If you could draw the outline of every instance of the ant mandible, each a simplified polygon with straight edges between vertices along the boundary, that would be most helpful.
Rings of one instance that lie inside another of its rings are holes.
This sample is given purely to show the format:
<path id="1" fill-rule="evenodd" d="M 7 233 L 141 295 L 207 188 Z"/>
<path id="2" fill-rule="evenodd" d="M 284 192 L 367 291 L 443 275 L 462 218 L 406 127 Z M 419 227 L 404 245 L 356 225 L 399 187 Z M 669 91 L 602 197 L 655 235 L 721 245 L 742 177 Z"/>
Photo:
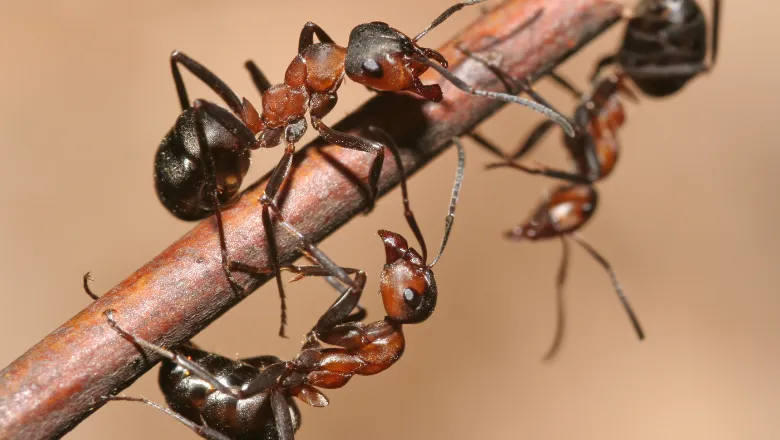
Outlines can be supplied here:
<path id="1" fill-rule="evenodd" d="M 434 102 L 442 101 L 442 91 L 438 84 L 424 85 L 418 77 L 431 67 L 463 92 L 527 106 L 553 119 L 572 135 L 574 131 L 566 118 L 539 103 L 507 94 L 475 89 L 447 70 L 448 62 L 438 51 L 418 46 L 417 42 L 453 14 L 466 6 L 480 3 L 485 0 L 470 0 L 451 6 L 413 39 L 383 22 L 364 23 L 353 28 L 346 48 L 336 45 L 323 29 L 309 21 L 300 33 L 298 53 L 286 70 L 284 83 L 273 85 L 251 60 L 246 65 L 262 97 L 261 113 L 245 98 L 241 101 L 227 85 L 201 65 L 176 50 L 171 57 L 172 70 L 183 112 L 158 149 L 155 165 L 157 193 L 164 206 L 181 219 L 194 220 L 216 215 L 223 267 L 233 288 L 241 290 L 232 276 L 221 214 L 221 206 L 236 200 L 241 183 L 248 167 L 249 150 L 275 147 L 285 140 L 287 145 L 274 177 L 270 179 L 262 198 L 262 215 L 272 268 L 275 272 L 282 303 L 282 320 L 280 335 L 284 335 L 286 320 L 283 288 L 270 211 L 278 212 L 278 191 L 290 173 L 295 146 L 307 129 L 305 114 L 309 114 L 312 125 L 325 141 L 342 147 L 376 154 L 369 171 L 369 209 L 374 205 L 379 177 L 384 159 L 384 146 L 377 142 L 330 128 L 321 120 L 336 106 L 338 90 L 345 76 L 374 90 L 394 92 L 409 91 Z M 177 64 L 182 65 L 214 90 L 229 106 L 233 114 L 207 100 L 196 100 L 191 107 Z M 314 43 L 315 34 L 320 42 Z"/>
<path id="2" fill-rule="evenodd" d="M 634 10 L 625 14 L 629 19 L 620 49 L 614 54 L 603 57 L 597 64 L 592 78 L 597 77 L 602 69 L 611 64 L 617 64 L 645 94 L 655 97 L 665 97 L 676 93 L 689 81 L 701 73 L 709 72 L 715 64 L 718 48 L 721 0 L 712 0 L 712 18 L 710 60 L 705 62 L 707 51 L 707 23 L 703 12 L 696 0 L 642 0 Z"/>
<path id="3" fill-rule="evenodd" d="M 293 395 L 309 405 L 320 407 L 328 405 L 328 400 L 318 388 L 341 388 L 355 375 L 373 375 L 385 370 L 394 364 L 404 352 L 405 340 L 402 330 L 403 325 L 423 322 L 431 315 L 436 305 L 438 292 L 432 268 L 439 260 L 446 246 L 452 226 L 465 163 L 465 153 L 460 141 L 453 139 L 458 149 L 458 168 L 445 225 L 445 230 L 438 254 L 431 263 L 427 264 L 427 249 L 409 204 L 406 186 L 402 184 L 403 202 L 408 223 L 420 243 L 422 255 L 412 248 L 400 234 L 380 229 L 379 235 L 383 242 L 387 261 L 380 276 L 380 291 L 387 314 L 384 320 L 364 325 L 352 310 L 357 306 L 361 290 L 347 288 L 310 331 L 300 353 L 290 362 L 271 362 L 278 358 L 267 356 L 235 361 L 197 349 L 190 344 L 178 345 L 168 351 L 126 331 L 117 323 L 114 310 L 106 310 L 105 315 L 112 328 L 130 342 L 163 357 L 163 365 L 160 371 L 160 385 L 173 412 L 145 399 L 125 396 L 105 396 L 106 400 L 137 401 L 154 407 L 174 417 L 206 439 L 229 440 L 256 438 L 291 440 L 300 423 L 298 409 L 290 399 Z M 302 276 L 330 276 L 319 266 L 309 266 L 297 272 Z M 393 145 L 392 150 L 403 174 L 400 159 Z M 357 276 L 357 281 L 363 287 L 366 276 Z M 373 128 L 373 132 L 385 137 L 381 130 Z M 85 275 L 85 289 L 95 298 L 89 291 Z M 336 347 L 323 347 L 323 342 Z"/>

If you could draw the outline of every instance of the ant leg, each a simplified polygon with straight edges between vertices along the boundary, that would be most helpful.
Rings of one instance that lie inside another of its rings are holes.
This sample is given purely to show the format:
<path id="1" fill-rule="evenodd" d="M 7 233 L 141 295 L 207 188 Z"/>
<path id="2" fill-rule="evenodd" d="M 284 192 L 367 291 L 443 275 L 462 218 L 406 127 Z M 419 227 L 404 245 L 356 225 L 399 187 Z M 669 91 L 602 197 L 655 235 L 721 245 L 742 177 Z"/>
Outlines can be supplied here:
<path id="1" fill-rule="evenodd" d="M 193 108 L 205 112 L 210 116 L 224 128 L 228 131 L 247 149 L 257 149 L 258 145 L 253 132 L 249 129 L 245 123 L 233 114 L 225 109 L 209 101 L 201 99 L 197 99 L 193 104 Z M 208 143 L 202 143 L 201 148 L 205 145 L 208 150 Z"/>
<path id="2" fill-rule="evenodd" d="M 231 88 L 214 74 L 196 61 L 178 50 L 174 50 L 170 57 L 172 72 L 176 86 L 182 110 L 186 110 L 190 107 L 190 103 L 178 65 L 181 64 L 208 86 L 218 95 L 223 99 L 233 112 L 240 115 L 244 113 L 244 107 L 241 101 Z"/>
<path id="3" fill-rule="evenodd" d="M 491 142 L 478 133 L 470 133 L 469 136 L 479 144 L 489 151 L 507 161 L 517 160 L 532 150 L 553 126 L 553 122 L 549 120 L 545 120 L 535 126 L 531 133 L 521 145 L 516 152 L 511 155 L 507 155 Z M 493 168 L 498 166 L 502 166 L 505 164 L 498 164 L 488 165 L 487 168 Z"/>
<path id="4" fill-rule="evenodd" d="M 206 382 L 219 391 L 238 399 L 246 397 L 241 391 L 232 388 L 225 385 L 214 376 L 202 367 L 185 356 L 182 356 L 175 352 L 164 349 L 130 333 L 121 328 L 115 320 L 114 316 L 115 310 L 111 309 L 106 309 L 104 313 L 110 326 L 124 338 L 138 347 L 155 353 L 182 367 Z"/>
<path id="5" fill-rule="evenodd" d="M 260 95 L 263 95 L 264 92 L 272 86 L 272 85 L 266 76 L 252 60 L 245 61 L 245 67 L 249 72 L 252 80 Z"/>
<path id="6" fill-rule="evenodd" d="M 199 425 L 175 412 L 158 404 L 143 398 L 124 396 L 104 396 L 104 400 L 124 401 L 139 402 L 152 407 L 174 418 L 189 428 L 202 438 L 209 440 L 231 440 L 229 437 L 207 426 Z"/>
<path id="7" fill-rule="evenodd" d="M 712 19 L 713 23 L 711 29 L 711 48 L 709 66 L 710 70 L 714 66 L 718 54 L 719 42 L 720 17 L 721 15 L 721 0 L 712 0 Z"/>
<path id="8" fill-rule="evenodd" d="M 623 69 L 631 78 L 665 78 L 688 77 L 708 71 L 709 67 L 703 63 L 690 63 L 688 64 L 680 64 L 664 66 L 623 67 Z"/>
<path id="9" fill-rule="evenodd" d="M 279 440 L 294 440 L 295 428 L 290 413 L 290 406 L 284 395 L 278 390 L 273 390 L 270 395 L 272 412 L 273 412 L 279 437 Z"/>
<path id="10" fill-rule="evenodd" d="M 590 77 L 590 81 L 594 82 L 596 78 L 600 75 L 601 71 L 609 65 L 616 64 L 618 59 L 617 54 L 613 54 L 611 55 L 605 56 L 598 61 L 593 72 Z"/>
<path id="11" fill-rule="evenodd" d="M 414 60 L 427 65 L 435 70 L 451 83 L 464 92 L 474 95 L 516 104 L 522 105 L 546 116 L 562 127 L 569 136 L 574 137 L 576 132 L 573 126 L 563 115 L 547 106 L 534 101 L 503 93 L 488 91 L 476 88 L 468 84 L 443 67 L 427 58 L 420 56 L 414 56 Z"/>
<path id="12" fill-rule="evenodd" d="M 464 2 L 458 3 L 448 8 L 435 19 L 424 29 L 417 35 L 412 39 L 412 42 L 415 43 L 421 39 L 429 32 L 448 19 L 452 15 L 467 6 L 478 4 L 483 2 L 487 0 L 469 0 Z"/>
<path id="13" fill-rule="evenodd" d="M 203 123 L 203 116 L 202 112 L 205 111 L 211 116 L 218 116 L 214 119 L 225 126 L 224 122 L 219 120 L 219 116 L 230 116 L 226 120 L 230 121 L 232 117 L 235 122 L 239 122 L 235 117 L 220 107 L 206 101 L 196 100 L 194 106 L 196 114 L 195 121 L 201 159 L 205 169 L 205 174 L 211 187 L 209 193 L 212 200 L 216 221 L 220 245 L 221 256 L 223 269 L 230 284 L 234 291 L 239 295 L 243 295 L 243 290 L 235 280 L 230 270 L 230 261 L 227 247 L 227 243 L 219 198 L 218 186 L 216 178 L 215 167 L 211 153 L 209 149 Z M 236 136 L 240 141 L 240 136 Z"/>
<path id="14" fill-rule="evenodd" d="M 86 294 L 92 298 L 94 300 L 98 300 L 99 296 L 93 293 L 89 285 L 89 282 L 93 281 L 92 277 L 91 276 L 91 272 L 86 272 L 83 276 L 83 288 Z"/>
<path id="15" fill-rule="evenodd" d="M 644 332 L 632 308 L 629 303 L 628 299 L 625 295 L 622 287 L 617 279 L 616 273 L 606 259 L 602 256 L 578 234 L 574 233 L 570 236 L 584 249 L 608 272 L 617 295 L 630 319 L 639 339 L 642 340 L 645 338 Z"/>
<path id="16" fill-rule="evenodd" d="M 532 131 L 523 143 L 518 148 L 515 152 L 508 157 L 509 160 L 516 160 L 521 158 L 533 149 L 549 131 L 553 126 L 553 122 L 549 120 L 545 120 L 538 124 Z"/>
<path id="17" fill-rule="evenodd" d="M 584 93 L 575 86 L 570 81 L 559 74 L 553 71 L 551 71 L 548 75 L 551 79 L 562 87 L 567 91 L 573 95 L 576 99 L 580 100 Z"/>
<path id="18" fill-rule="evenodd" d="M 366 282 L 366 273 L 358 269 L 337 267 L 342 271 L 349 274 L 355 274 L 355 280 L 348 279 L 347 289 L 343 291 L 337 300 L 330 306 L 307 336 L 307 344 L 313 340 L 313 336 L 324 333 L 338 325 L 360 321 L 366 317 L 366 310 L 358 303 Z M 297 266 L 291 265 L 280 268 L 299 274 L 293 281 L 305 276 L 323 276 L 336 290 L 341 291 L 341 287 L 334 278 L 332 269 L 327 268 L 323 265 L 317 266 Z M 233 265 L 239 270 L 255 273 L 268 274 L 268 270 L 257 269 L 239 262 Z"/>
<path id="19" fill-rule="evenodd" d="M 481 134 L 477 132 L 471 132 L 466 134 L 469 137 L 479 145 L 484 148 L 491 153 L 497 156 L 502 159 L 508 159 L 508 157 L 504 151 L 503 151 L 491 141 L 486 138 Z"/>
<path id="20" fill-rule="evenodd" d="M 570 252 L 568 239 L 564 236 L 561 236 L 562 250 L 562 255 L 556 279 L 556 329 L 552 344 L 543 358 L 544 361 L 551 361 L 559 352 L 563 339 L 565 328 L 565 311 L 563 298 L 564 292 L 564 288 L 567 276 Z"/>
<path id="21" fill-rule="evenodd" d="M 499 162 L 486 165 L 486 169 L 492 169 L 502 167 L 507 167 L 519 170 L 529 174 L 537 175 L 541 175 L 574 183 L 588 185 L 593 183 L 592 179 L 586 176 L 557 170 L 540 165 L 536 168 L 530 167 L 514 162 Z"/>
<path id="22" fill-rule="evenodd" d="M 286 296 L 280 269 L 279 264 L 279 258 L 276 243 L 274 227 L 271 221 L 270 214 L 267 205 L 264 204 L 261 211 L 261 216 L 263 225 L 265 232 L 268 249 L 268 257 L 274 274 L 281 303 L 280 307 L 281 311 L 280 322 L 280 326 L 278 334 L 281 337 L 286 338 L 285 329 L 287 322 L 287 315 Z"/>
<path id="23" fill-rule="evenodd" d="M 366 310 L 358 303 L 366 282 L 366 273 L 358 269 L 337 267 L 330 259 L 317 249 L 317 250 L 326 260 L 318 260 L 313 258 L 320 266 L 286 266 L 279 268 L 299 274 L 293 281 L 305 276 L 323 276 L 336 290 L 341 291 L 341 287 L 335 280 L 343 282 L 347 287 L 322 316 L 307 337 L 307 341 L 312 334 L 320 334 L 337 325 L 345 323 L 360 321 L 366 317 Z M 240 270 L 253 273 L 268 274 L 267 270 L 259 269 L 240 263 L 235 263 L 234 267 Z M 299 235 L 299 239 L 308 241 L 293 227 L 279 216 L 277 221 L 281 222 L 296 235 Z M 345 274 L 355 274 L 355 280 L 350 279 L 347 275 L 347 282 L 333 275 L 338 271 L 344 272 Z M 327 266 L 334 265 L 336 269 Z M 358 310 L 352 313 L 354 309 Z M 312 244 L 312 248 L 316 249 Z"/>
<path id="24" fill-rule="evenodd" d="M 341 292 L 343 288 L 338 278 L 336 278 L 326 269 L 320 266 L 308 266 L 289 265 L 279 267 L 282 271 L 286 270 L 298 274 L 289 282 L 294 282 L 308 276 L 324 276 L 326 280 L 336 291 Z M 255 275 L 269 275 L 275 272 L 273 269 L 269 269 L 259 268 L 238 262 L 231 263 L 231 269 Z M 353 314 L 348 316 L 344 322 L 350 322 L 361 321 L 367 317 L 367 310 L 359 304 L 355 305 L 356 310 Z M 365 273 L 359 269 L 343 267 L 342 269 L 348 274 L 357 274 L 354 283 L 357 283 L 358 277 L 365 277 Z"/>
<path id="25" fill-rule="evenodd" d="M 359 271 L 356 275 L 355 281 L 352 283 L 357 285 L 357 288 L 349 287 L 345 290 L 319 319 L 309 334 L 321 335 L 339 324 L 343 324 L 349 322 L 355 322 L 355 316 L 351 315 L 353 310 L 359 306 L 359 301 L 363 291 L 366 281 L 366 276 L 363 271 Z"/>
<path id="26" fill-rule="evenodd" d="M 394 158 L 400 177 L 400 183 L 402 194 L 402 200 L 404 208 L 404 214 L 408 224 L 420 245 L 423 261 L 427 261 L 427 247 L 422 233 L 411 208 L 408 195 L 407 179 L 405 170 L 401 159 L 399 147 L 388 133 L 379 127 L 375 126 L 369 126 L 368 130 L 372 133 L 380 137 L 380 141 L 390 150 Z"/>
<path id="27" fill-rule="evenodd" d="M 515 153 L 510 156 L 505 155 L 495 146 L 481 136 L 472 134 L 472 138 L 491 152 L 502 156 L 505 160 L 500 162 L 490 163 L 485 166 L 486 169 L 493 169 L 503 167 L 507 167 L 519 170 L 529 174 L 538 175 L 559 179 L 570 182 L 582 184 L 588 184 L 592 183 L 591 179 L 587 176 L 554 169 L 541 165 L 534 167 L 530 167 L 514 161 L 529 152 L 541 139 L 549 130 L 553 125 L 553 121 L 547 120 L 537 125 L 529 136 Z"/>
<path id="28" fill-rule="evenodd" d="M 376 156 L 372 163 L 369 173 L 369 182 L 370 198 L 367 212 L 370 212 L 374 207 L 376 199 L 378 195 L 378 185 L 385 155 L 385 147 L 381 144 L 370 140 L 346 133 L 337 131 L 324 124 L 320 118 L 311 113 L 312 126 L 318 131 L 322 138 L 326 141 L 349 149 L 372 153 Z"/>
<path id="29" fill-rule="evenodd" d="M 263 204 L 263 219 L 269 243 L 269 255 L 272 265 L 277 272 L 277 280 L 281 279 L 278 269 L 278 256 L 269 217 L 266 225 L 266 213 L 272 213 L 278 223 L 299 240 L 302 252 L 325 271 L 329 275 L 334 277 L 348 287 L 347 292 L 354 292 L 348 297 L 356 299 L 339 307 L 350 307 L 347 314 L 356 307 L 365 282 L 365 275 L 359 272 L 356 280 L 352 280 L 345 269 L 339 266 L 292 225 L 286 221 L 277 205 L 278 191 L 290 173 L 294 148 L 287 147 L 280 163 L 273 171 L 260 202 Z M 283 290 L 279 293 L 283 295 Z"/>
<path id="30" fill-rule="evenodd" d="M 304 26 L 300 33 L 298 51 L 299 53 L 309 46 L 314 45 L 314 34 L 316 34 L 321 43 L 334 43 L 334 40 L 319 26 L 309 20 Z"/>

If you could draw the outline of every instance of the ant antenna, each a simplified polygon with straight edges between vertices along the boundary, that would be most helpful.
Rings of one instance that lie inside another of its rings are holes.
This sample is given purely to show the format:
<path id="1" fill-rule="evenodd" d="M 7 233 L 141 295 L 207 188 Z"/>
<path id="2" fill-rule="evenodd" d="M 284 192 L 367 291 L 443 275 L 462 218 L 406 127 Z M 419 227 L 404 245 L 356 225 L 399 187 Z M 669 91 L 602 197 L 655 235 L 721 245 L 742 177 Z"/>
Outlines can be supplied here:
<path id="1" fill-rule="evenodd" d="M 562 344 L 566 321 L 565 314 L 565 310 L 563 298 L 564 292 L 564 287 L 566 282 L 568 270 L 570 254 L 570 250 L 569 243 L 565 236 L 561 236 L 562 250 L 562 255 L 556 279 L 556 310 L 557 318 L 555 334 L 552 342 L 547 352 L 542 359 L 545 361 L 551 361 L 558 353 Z"/>
<path id="2" fill-rule="evenodd" d="M 630 319 L 639 339 L 642 340 L 645 338 L 644 332 L 632 308 L 629 303 L 628 299 L 624 294 L 623 289 L 618 280 L 615 272 L 607 260 L 602 256 L 578 234 L 572 232 L 571 237 L 591 255 L 608 273 L 612 281 L 613 286 L 624 308 Z"/>
<path id="3" fill-rule="evenodd" d="M 456 76 L 451 72 L 439 64 L 421 55 L 417 55 L 412 59 L 426 65 L 435 70 L 451 83 L 459 89 L 467 93 L 474 95 L 481 96 L 506 102 L 518 104 L 529 108 L 549 118 L 562 127 L 569 137 L 575 137 L 576 133 L 575 129 L 565 116 L 550 108 L 535 101 L 508 94 L 478 89 L 468 84 Z"/>
<path id="4" fill-rule="evenodd" d="M 455 4 L 446 10 L 438 17 L 432 22 L 416 36 L 412 40 L 413 44 L 414 43 L 423 38 L 426 34 L 439 25 L 448 19 L 451 15 L 467 6 L 481 3 L 487 0 L 469 0 L 464 2 Z"/>
<path id="5" fill-rule="evenodd" d="M 410 206 L 405 170 L 401 159 L 399 149 L 393 138 L 384 130 L 376 126 L 369 126 L 368 130 L 374 134 L 379 136 L 382 143 L 389 148 L 396 162 L 400 177 L 400 183 L 404 208 L 404 214 L 410 228 L 413 232 L 420 246 L 422 254 L 423 261 L 427 261 L 427 247 L 422 233 Z"/>
<path id="6" fill-rule="evenodd" d="M 465 163 L 465 150 L 461 142 L 457 137 L 453 137 L 452 141 L 455 145 L 458 151 L 458 166 L 447 216 L 445 220 L 445 228 L 444 233 L 439 251 L 437 255 L 434 259 L 428 266 L 428 268 L 432 268 L 439 260 L 446 246 L 451 230 L 454 219 L 455 210 L 464 175 Z"/>

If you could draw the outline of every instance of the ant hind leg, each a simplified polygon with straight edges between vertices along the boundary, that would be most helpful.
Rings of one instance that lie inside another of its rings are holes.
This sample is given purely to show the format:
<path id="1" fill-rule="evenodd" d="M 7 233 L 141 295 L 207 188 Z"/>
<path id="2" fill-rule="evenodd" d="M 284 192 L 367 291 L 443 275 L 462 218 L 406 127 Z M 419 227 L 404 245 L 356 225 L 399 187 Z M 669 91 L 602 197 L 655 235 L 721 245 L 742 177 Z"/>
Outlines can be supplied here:
<path id="1" fill-rule="evenodd" d="M 122 401 L 139 402 L 154 408 L 174 418 L 189 428 L 202 438 L 209 440 L 231 440 L 229 437 L 207 426 L 197 424 L 175 412 L 156 403 L 144 398 L 125 396 L 103 396 L 104 400 Z"/>

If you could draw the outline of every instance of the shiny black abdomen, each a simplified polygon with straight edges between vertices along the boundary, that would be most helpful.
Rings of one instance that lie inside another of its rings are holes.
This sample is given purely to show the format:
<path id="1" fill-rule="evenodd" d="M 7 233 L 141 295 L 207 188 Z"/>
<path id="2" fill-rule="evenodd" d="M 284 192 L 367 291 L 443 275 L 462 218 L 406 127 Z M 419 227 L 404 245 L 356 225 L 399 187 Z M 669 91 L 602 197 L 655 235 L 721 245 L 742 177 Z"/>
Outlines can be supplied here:
<path id="1" fill-rule="evenodd" d="M 279 437 L 270 403 L 269 393 L 262 393 L 247 399 L 238 400 L 221 392 L 212 390 L 208 384 L 170 361 L 163 360 L 159 375 L 159 384 L 170 408 L 197 424 L 209 426 L 236 440 L 277 440 Z M 175 346 L 174 351 L 188 357 L 216 376 L 223 383 L 238 388 L 257 376 L 262 368 L 279 361 L 276 357 L 269 356 L 247 360 L 250 364 L 203 351 L 190 345 Z M 287 396 L 293 425 L 296 431 L 300 425 L 300 414 L 298 408 L 292 398 Z"/>
<path id="2" fill-rule="evenodd" d="M 624 67 L 634 83 L 647 95 L 657 97 L 668 96 L 678 91 L 697 74 L 681 75 L 664 78 L 641 78 L 630 75 L 630 68 L 653 66 L 659 67 L 686 64 L 702 64 L 705 60 L 707 52 L 707 27 L 703 12 L 696 2 L 691 0 L 687 6 L 685 21 L 680 23 L 662 20 L 657 16 L 639 16 L 631 19 L 628 23 L 618 57 L 619 64 Z"/>
<path id="3" fill-rule="evenodd" d="M 193 221 L 207 217 L 214 212 L 213 202 L 206 192 L 208 188 L 195 127 L 194 111 L 191 107 L 181 114 L 175 124 L 162 141 L 155 156 L 154 170 L 156 191 L 161 202 L 171 213 L 182 220 Z M 220 203 L 225 204 L 236 196 L 249 166 L 250 152 L 239 145 L 235 137 L 209 116 L 204 113 L 204 131 L 215 166 Z"/>

